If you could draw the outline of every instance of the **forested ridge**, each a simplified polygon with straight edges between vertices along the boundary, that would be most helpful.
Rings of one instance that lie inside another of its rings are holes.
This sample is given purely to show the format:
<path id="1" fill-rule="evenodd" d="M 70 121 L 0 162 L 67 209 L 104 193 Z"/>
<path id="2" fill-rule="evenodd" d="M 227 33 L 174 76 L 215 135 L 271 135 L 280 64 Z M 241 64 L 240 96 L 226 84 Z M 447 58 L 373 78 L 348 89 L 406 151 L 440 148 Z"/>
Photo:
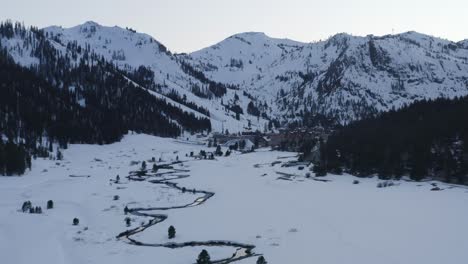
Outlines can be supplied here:
<path id="1" fill-rule="evenodd" d="M 0 175 L 22 174 L 31 163 L 31 156 L 60 156 L 59 151 L 52 146 L 66 148 L 69 143 L 90 143 L 105 144 L 120 140 L 129 130 L 166 137 L 177 137 L 184 131 L 193 132 L 211 131 L 210 119 L 197 117 L 192 113 L 186 112 L 161 99 L 155 97 L 145 90 L 136 86 L 124 76 L 133 73 L 123 73 L 110 63 L 90 51 L 89 47 L 81 47 L 75 43 L 67 45 L 62 51 L 55 47 L 61 43 L 52 43 L 41 31 L 34 28 L 26 29 L 23 25 L 8 22 L 0 24 Z M 11 55 L 12 49 L 38 59 L 39 62 L 28 67 L 18 65 Z M 1 43 L 13 38 L 19 38 L 21 45 L 9 47 Z M 144 85 L 153 87 L 154 83 L 147 79 Z"/>
<path id="2" fill-rule="evenodd" d="M 327 142 L 321 145 L 321 161 L 316 167 L 316 171 L 340 173 L 344 170 L 352 174 L 363 176 L 377 175 L 383 179 L 400 178 L 407 175 L 414 180 L 421 180 L 425 178 L 431 178 L 453 183 L 468 184 L 468 97 L 453 99 L 439 99 L 432 101 L 420 101 L 396 111 L 391 111 L 375 117 L 355 122 L 336 131 L 329 137 Z"/>

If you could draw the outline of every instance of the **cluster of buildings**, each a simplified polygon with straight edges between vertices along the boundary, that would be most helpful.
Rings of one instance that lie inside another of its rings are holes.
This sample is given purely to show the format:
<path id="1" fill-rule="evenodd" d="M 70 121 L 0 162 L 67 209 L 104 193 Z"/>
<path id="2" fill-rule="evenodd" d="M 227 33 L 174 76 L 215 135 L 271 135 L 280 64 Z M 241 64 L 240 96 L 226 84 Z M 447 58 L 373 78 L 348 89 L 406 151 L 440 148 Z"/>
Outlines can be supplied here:
<path id="1" fill-rule="evenodd" d="M 270 147 L 273 149 L 286 149 L 292 151 L 298 151 L 303 142 L 313 140 L 317 140 L 321 139 L 325 142 L 330 132 L 330 131 L 322 127 L 316 127 L 312 128 L 282 129 L 281 129 L 276 133 L 246 132 L 235 134 L 231 134 L 213 133 L 213 142 L 225 146 L 230 146 L 234 144 L 243 145 L 242 141 L 244 141 L 246 146 L 254 145 L 256 147 Z"/>

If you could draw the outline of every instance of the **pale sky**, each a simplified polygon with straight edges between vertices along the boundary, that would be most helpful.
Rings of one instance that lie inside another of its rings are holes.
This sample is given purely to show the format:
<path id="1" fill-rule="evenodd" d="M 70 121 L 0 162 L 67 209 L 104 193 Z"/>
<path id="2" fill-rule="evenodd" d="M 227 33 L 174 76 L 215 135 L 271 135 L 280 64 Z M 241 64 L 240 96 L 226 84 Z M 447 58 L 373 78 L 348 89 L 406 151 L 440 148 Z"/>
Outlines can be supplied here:
<path id="1" fill-rule="evenodd" d="M 307 42 L 325 39 L 337 33 L 344 32 L 355 35 L 380 35 L 403 32 L 412 30 L 456 41 L 468 38 L 468 0 L 320 0 L 182 0 L 46 0 L 0 0 L 0 20 L 10 19 L 41 27 L 52 25 L 73 26 L 91 20 L 103 25 L 129 27 L 151 35 L 164 44 L 173 52 L 191 52 L 214 44 L 233 34 L 248 31 L 264 32 L 271 37 L 286 38 Z"/>

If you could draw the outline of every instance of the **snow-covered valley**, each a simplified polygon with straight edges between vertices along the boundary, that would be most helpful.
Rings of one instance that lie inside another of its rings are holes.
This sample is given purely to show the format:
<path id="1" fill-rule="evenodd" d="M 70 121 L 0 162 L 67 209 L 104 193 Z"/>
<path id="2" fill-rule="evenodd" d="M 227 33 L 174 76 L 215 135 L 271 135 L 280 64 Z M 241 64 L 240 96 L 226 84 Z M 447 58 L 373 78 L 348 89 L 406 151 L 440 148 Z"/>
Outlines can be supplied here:
<path id="1" fill-rule="evenodd" d="M 378 178 L 358 178 L 348 175 L 330 175 L 318 178 L 306 176 L 309 169 L 300 170 L 296 167 L 280 167 L 283 162 L 295 159 L 296 153 L 272 151 L 264 148 L 248 154 L 233 153 L 228 157 L 218 157 L 214 160 L 200 160 L 188 157 L 191 151 L 197 154 L 201 150 L 208 150 L 206 146 L 140 134 L 126 135 L 121 142 L 108 145 L 71 145 L 64 152 L 64 160 L 36 160 L 31 171 L 20 177 L 0 177 L 0 250 L 3 263 L 174 263 L 194 263 L 201 250 L 205 247 L 213 260 L 230 258 L 235 252 L 236 248 L 219 246 L 202 246 L 173 248 L 132 245 L 124 239 L 116 239 L 120 233 L 149 223 L 152 218 L 123 213 L 125 208 L 176 207 L 192 203 L 203 194 L 188 191 L 194 189 L 214 193 L 212 197 L 195 206 L 166 210 L 155 210 L 150 213 L 166 214 L 168 218 L 130 237 L 145 244 L 183 243 L 189 241 L 229 241 L 254 246 L 253 254 L 263 255 L 269 263 L 318 263 L 327 264 L 350 263 L 443 263 L 462 264 L 468 256 L 468 231 L 465 227 L 468 220 L 468 191 L 466 187 L 433 182 L 394 181 L 394 186 L 377 189 Z M 142 177 L 144 181 L 132 181 L 125 177 L 139 168 L 144 160 L 151 170 L 153 156 L 159 165 L 178 160 L 183 162 L 172 166 L 188 177 L 169 181 L 186 188 L 185 192 L 165 185 L 150 183 L 158 177 Z M 44 209 L 42 214 L 30 214 L 21 212 L 21 204 L 28 200 Z M 169 225 L 176 227 L 177 233 L 174 239 L 166 238 Z M 255 263 L 257 256 L 237 261 L 242 264 Z M 48 200 L 54 200 L 54 208 L 46 211 L 45 206 Z M 79 226 L 71 225 L 74 217 L 79 218 Z M 131 218 L 130 227 L 125 224 L 126 216 Z M 442 191 L 430 191 L 436 184 Z M 121 178 L 118 184 L 114 181 L 117 175 Z"/>

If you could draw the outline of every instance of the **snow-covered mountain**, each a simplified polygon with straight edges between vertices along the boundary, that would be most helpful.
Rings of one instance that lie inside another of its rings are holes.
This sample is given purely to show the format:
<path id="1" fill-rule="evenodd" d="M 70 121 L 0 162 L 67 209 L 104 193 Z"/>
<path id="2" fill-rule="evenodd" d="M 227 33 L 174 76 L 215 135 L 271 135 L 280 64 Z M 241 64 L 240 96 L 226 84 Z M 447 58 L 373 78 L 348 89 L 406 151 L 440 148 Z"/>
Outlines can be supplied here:
<path id="1" fill-rule="evenodd" d="M 102 26 L 94 22 L 90 21 L 80 25 L 69 28 L 54 26 L 43 28 L 50 38 L 55 40 L 65 46 L 75 42 L 82 47 L 90 47 L 93 51 L 124 70 L 133 70 L 141 66 L 147 67 L 153 71 L 155 82 L 160 85 L 159 94 L 168 95 L 174 91 L 189 102 L 194 103 L 209 110 L 213 129 L 220 132 L 223 128 L 233 132 L 250 129 L 254 130 L 258 129 L 263 130 L 267 120 L 247 115 L 240 115 L 238 121 L 234 112 L 226 110 L 233 106 L 242 102 L 241 107 L 246 109 L 249 98 L 242 94 L 231 89 L 227 89 L 225 94 L 221 97 L 211 95 L 208 88 L 209 84 L 191 72 L 183 68 L 178 58 L 174 55 L 162 44 L 147 34 L 140 33 L 128 28 Z M 209 95 L 209 99 L 195 95 L 194 90 L 199 90 Z"/>
<path id="2" fill-rule="evenodd" d="M 269 123 L 285 125 L 296 121 L 300 124 L 311 124 L 311 118 L 324 117 L 343 123 L 362 118 L 368 115 L 409 104 L 417 100 L 468 95 L 468 40 L 454 42 L 413 32 L 377 37 L 372 35 L 361 37 L 341 33 L 319 42 L 307 43 L 269 37 L 263 33 L 251 32 L 234 35 L 214 45 L 189 54 L 173 54 L 162 44 L 151 36 L 127 28 L 102 26 L 94 22 L 88 22 L 68 29 L 56 26 L 44 28 L 47 36 L 59 52 L 66 52 L 69 45 L 78 45 L 95 53 L 127 72 L 137 70 L 141 65 L 154 72 L 154 81 L 158 86 L 152 93 L 156 96 L 166 99 L 177 106 L 201 116 L 207 115 L 192 105 L 208 109 L 213 129 L 218 132 L 225 128 L 232 132 L 258 129 L 263 131 Z M 29 56 L 29 49 L 16 40 L 12 39 L 3 43 L 21 65 L 31 65 L 37 62 L 37 58 Z"/>
<path id="3" fill-rule="evenodd" d="M 148 35 L 117 27 L 103 27 L 91 21 L 69 29 L 51 27 L 44 29 L 66 42 L 75 41 L 82 45 L 90 45 L 92 49 L 124 68 L 146 65 L 154 71 L 156 81 L 167 86 L 166 92 L 173 89 L 196 103 L 213 110 L 216 120 L 226 120 L 228 124 L 236 121 L 233 112 L 225 118 L 220 99 L 208 100 L 197 97 L 190 91 L 193 85 L 203 87 L 203 83 L 181 69 L 181 61 L 186 62 L 213 81 L 238 87 L 238 92 L 229 89 L 222 99 L 227 104 L 240 106 L 247 119 L 257 124 L 256 120 L 247 114 L 247 106 L 251 101 L 268 118 L 276 118 L 286 123 L 316 114 L 321 114 L 344 123 L 361 118 L 372 113 L 398 108 L 416 100 L 458 96 L 468 94 L 468 46 L 466 40 L 457 43 L 413 32 L 379 37 L 372 36 L 360 37 L 338 34 L 325 41 L 314 43 L 302 43 L 287 39 L 270 38 L 263 33 L 251 32 L 234 35 L 210 47 L 188 54 L 173 55 L 160 43 Z M 246 126 L 241 122 L 230 129 Z M 262 129 L 264 125 L 260 123 L 257 127 Z"/>
<path id="4" fill-rule="evenodd" d="M 453 97 L 468 94 L 468 41 L 462 41 L 457 43 L 413 32 L 395 35 L 357 37 L 344 34 L 338 34 L 325 41 L 307 44 L 286 40 L 270 38 L 261 33 L 246 33 L 232 36 L 213 46 L 189 54 L 187 58 L 194 66 L 216 81 L 238 85 L 243 90 L 269 105 L 273 114 L 287 119 L 300 116 L 302 111 L 322 114 L 335 118 L 343 123 L 360 118 L 368 114 L 400 107 L 418 100 L 442 97 Z"/>

